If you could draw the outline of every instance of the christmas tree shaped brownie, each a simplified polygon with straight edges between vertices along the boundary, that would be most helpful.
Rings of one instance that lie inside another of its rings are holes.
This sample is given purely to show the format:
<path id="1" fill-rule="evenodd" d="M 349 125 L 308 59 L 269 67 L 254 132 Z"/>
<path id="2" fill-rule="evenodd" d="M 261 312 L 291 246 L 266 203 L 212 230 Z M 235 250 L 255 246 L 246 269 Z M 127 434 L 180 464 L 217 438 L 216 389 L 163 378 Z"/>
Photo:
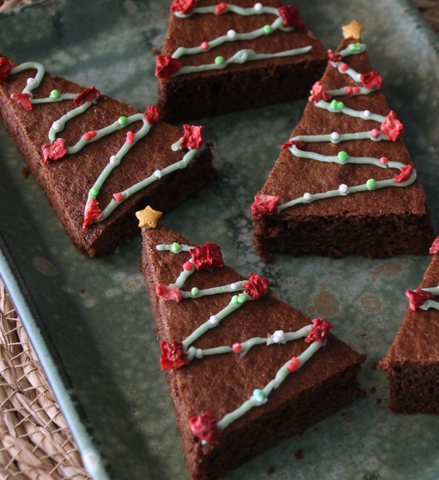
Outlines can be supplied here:
<path id="1" fill-rule="evenodd" d="M 148 203 L 166 212 L 210 182 L 215 175 L 210 148 L 202 138 L 201 133 L 203 128 L 185 125 L 184 130 L 160 123 L 157 107 L 148 107 L 144 113 L 103 95 L 93 86 L 85 89 L 62 78 L 49 76 L 41 63 L 29 62 L 20 65 L 4 57 L 0 57 L 0 117 L 30 169 L 43 190 L 75 246 L 90 257 L 97 257 L 128 240 L 138 232 L 134 212 Z"/>
<path id="2" fill-rule="evenodd" d="M 278 0 L 265 0 L 260 3 L 253 0 L 235 0 L 230 3 L 208 0 L 175 0 L 171 7 L 170 23 L 162 54 L 158 56 L 156 74 L 159 79 L 159 108 L 161 116 L 167 121 L 191 120 L 205 116 L 211 116 L 260 106 L 305 97 L 315 81 L 319 79 L 326 66 L 326 51 L 320 43 L 305 27 L 297 9 Z"/>
<path id="3" fill-rule="evenodd" d="M 356 376 L 365 358 L 330 333 L 332 326 L 321 318 L 312 320 L 270 294 L 268 280 L 254 273 L 245 278 L 223 264 L 222 252 L 216 244 L 208 243 L 197 248 L 179 235 L 163 227 L 147 228 L 155 223 L 150 211 L 137 213 L 143 227 L 143 251 L 142 268 L 150 299 L 161 349 L 161 368 L 165 370 L 176 414 L 176 421 L 183 439 L 183 448 L 192 479 L 203 480 L 217 478 L 257 455 L 266 449 L 324 418 L 362 394 Z"/>
<path id="4" fill-rule="evenodd" d="M 387 356 L 379 364 L 378 369 L 383 370 L 390 383 L 390 399 L 389 408 L 396 413 L 424 413 L 439 414 L 439 389 L 438 385 L 439 371 L 439 303 L 435 297 L 439 295 L 439 236 L 429 250 L 433 257 L 421 284 L 417 290 L 407 290 L 406 294 L 409 299 L 410 306 L 403 323 Z"/>
<path id="5" fill-rule="evenodd" d="M 372 71 L 366 45 L 361 42 L 360 33 L 363 27 L 354 21 L 343 28 L 345 36 L 336 53 L 329 51 L 329 63 L 323 78 L 313 86 L 303 117 L 287 143 L 282 146 L 283 150 L 252 208 L 255 229 L 254 244 L 258 253 L 266 262 L 274 251 L 288 252 L 293 255 L 314 254 L 336 258 L 352 253 L 373 258 L 383 258 L 398 254 L 422 254 L 427 252 L 432 235 L 424 191 L 416 177 L 416 171 L 401 137 L 404 130 L 395 113 L 390 111 L 381 89 L 382 79 L 379 73 Z"/>

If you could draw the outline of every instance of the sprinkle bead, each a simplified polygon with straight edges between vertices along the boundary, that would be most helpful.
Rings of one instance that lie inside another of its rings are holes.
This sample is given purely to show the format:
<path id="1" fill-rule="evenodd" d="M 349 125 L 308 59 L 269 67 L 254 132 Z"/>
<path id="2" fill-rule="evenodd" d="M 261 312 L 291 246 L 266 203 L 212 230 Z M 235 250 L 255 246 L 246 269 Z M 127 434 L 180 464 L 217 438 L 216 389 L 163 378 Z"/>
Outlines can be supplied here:
<path id="1" fill-rule="evenodd" d="M 183 265 L 183 270 L 186 271 L 186 272 L 191 270 L 193 266 L 191 262 L 185 262 Z"/>
<path id="2" fill-rule="evenodd" d="M 197 358 L 201 358 L 203 357 L 203 353 L 202 349 L 197 349 L 196 352 L 196 356 Z"/>
<path id="3" fill-rule="evenodd" d="M 340 66 L 340 70 L 343 72 L 346 72 L 348 69 L 348 65 L 346 63 L 342 63 Z"/>
<path id="4" fill-rule="evenodd" d="M 58 132 L 62 130 L 63 128 L 63 126 L 61 122 L 57 121 L 56 121 L 52 124 L 52 128 L 56 131 Z"/>
<path id="5" fill-rule="evenodd" d="M 28 78 L 26 82 L 29 85 L 33 85 L 37 83 L 37 80 L 36 79 L 31 77 L 32 78 Z"/>
<path id="6" fill-rule="evenodd" d="M 236 283 L 232 283 L 230 286 L 232 290 L 236 290 L 237 289 L 237 285 Z"/>
<path id="7" fill-rule="evenodd" d="M 370 135 L 374 138 L 378 138 L 380 134 L 380 132 L 377 128 L 371 130 Z"/>
<path id="8" fill-rule="evenodd" d="M 263 10 L 262 9 L 263 7 L 261 3 L 260 4 L 259 2 L 254 5 L 254 10 L 257 11 Z"/>
<path id="9" fill-rule="evenodd" d="M 109 161 L 110 161 L 111 164 L 119 164 L 120 162 L 120 161 L 116 155 L 112 155 L 114 156 L 111 156 Z"/>
<path id="10" fill-rule="evenodd" d="M 123 195 L 119 192 L 115 194 L 114 195 L 114 199 L 119 202 L 123 200 Z"/>
<path id="11" fill-rule="evenodd" d="M 191 295 L 195 297 L 199 295 L 199 293 L 200 293 L 198 288 L 197 287 L 193 287 L 191 290 Z"/>
<path id="12" fill-rule="evenodd" d="M 206 41 L 205 41 L 201 43 L 201 47 L 203 50 L 207 50 L 209 47 L 209 43 Z"/>
<path id="13" fill-rule="evenodd" d="M 118 123 L 120 125 L 125 125 L 127 122 L 127 117 L 125 116 L 121 116 L 120 118 L 119 116 Z"/>
<path id="14" fill-rule="evenodd" d="M 349 156 L 345 151 L 340 151 L 338 154 L 338 159 L 343 162 L 346 162 Z"/>
<path id="15" fill-rule="evenodd" d="M 383 156 L 384 157 L 381 157 L 379 161 L 380 161 L 381 164 L 385 164 L 389 161 L 388 160 L 387 158 Z"/>
<path id="16" fill-rule="evenodd" d="M 266 398 L 266 397 L 263 391 L 259 389 L 255 389 L 253 392 L 253 395 L 255 399 L 258 403 L 263 403 Z"/>
<path id="17" fill-rule="evenodd" d="M 219 319 L 214 315 L 212 315 L 209 320 L 212 325 L 218 325 L 219 321 Z"/>
<path id="18" fill-rule="evenodd" d="M 233 37 L 234 39 L 236 35 L 236 31 L 232 29 L 228 31 L 227 34 L 228 37 L 233 39 Z"/>
<path id="19" fill-rule="evenodd" d="M 347 194 L 348 187 L 346 186 L 348 185 L 342 184 L 339 186 L 339 190 L 343 195 Z"/>
<path id="20" fill-rule="evenodd" d="M 245 295 L 241 294 L 238 297 L 238 303 L 241 304 L 245 303 L 246 299 Z"/>
<path id="21" fill-rule="evenodd" d="M 155 176 L 159 179 L 161 178 L 162 174 L 160 170 L 156 170 L 154 173 Z"/>
<path id="22" fill-rule="evenodd" d="M 304 194 L 304 198 L 306 201 L 310 201 L 312 199 L 312 195 L 310 193 L 306 193 Z"/>
<path id="23" fill-rule="evenodd" d="M 331 135 L 331 140 L 334 141 L 338 141 L 340 137 L 338 133 L 336 132 L 332 132 Z"/>
<path id="24" fill-rule="evenodd" d="M 220 56 L 219 56 L 215 58 L 215 64 L 219 65 L 224 63 L 225 62 L 224 57 Z"/>
<path id="25" fill-rule="evenodd" d="M 366 118 L 370 116 L 371 112 L 369 110 L 365 110 L 363 113 L 364 117 L 366 117 Z"/>
<path id="26" fill-rule="evenodd" d="M 274 342 L 275 343 L 279 343 L 283 341 L 284 339 L 284 331 L 282 330 L 278 330 L 274 332 L 272 337 Z"/>
<path id="27" fill-rule="evenodd" d="M 60 98 L 60 92 L 57 90 L 52 90 L 50 94 L 50 97 L 54 99 L 56 99 Z"/>
<path id="28" fill-rule="evenodd" d="M 271 26 L 269 25 L 265 25 L 263 28 L 264 33 L 267 34 L 271 34 L 272 32 L 273 31 Z"/>
<path id="29" fill-rule="evenodd" d="M 177 252 L 179 251 L 181 247 L 180 247 L 179 243 L 175 242 L 173 243 L 171 248 L 173 252 Z"/>
<path id="30" fill-rule="evenodd" d="M 369 179 L 366 183 L 367 188 L 370 190 L 374 189 L 376 186 L 376 181 L 373 179 Z"/>
<path id="31" fill-rule="evenodd" d="M 90 191 L 90 192 L 93 196 L 97 196 L 99 193 L 99 189 L 95 187 L 92 187 Z"/>
<path id="32" fill-rule="evenodd" d="M 239 343 L 234 343 L 232 347 L 233 351 L 237 352 L 237 353 L 241 351 L 242 349 L 242 345 Z"/>
<path id="33" fill-rule="evenodd" d="M 236 295 L 235 294 L 232 298 L 231 302 L 235 305 L 239 303 L 238 296 Z"/>

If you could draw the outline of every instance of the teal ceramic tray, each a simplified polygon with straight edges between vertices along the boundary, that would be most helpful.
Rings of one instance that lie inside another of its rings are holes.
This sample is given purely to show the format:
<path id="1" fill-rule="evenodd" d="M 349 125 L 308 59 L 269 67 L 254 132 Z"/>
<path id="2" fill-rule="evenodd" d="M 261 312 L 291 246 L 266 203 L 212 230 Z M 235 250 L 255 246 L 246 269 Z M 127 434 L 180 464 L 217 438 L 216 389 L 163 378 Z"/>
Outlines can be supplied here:
<path id="1" fill-rule="evenodd" d="M 390 393 L 386 379 L 372 366 L 385 356 L 408 307 L 404 290 L 417 287 L 431 258 L 405 256 L 379 261 L 353 257 L 338 260 L 310 257 L 296 259 L 277 255 L 273 264 L 263 266 L 251 247 L 250 206 L 290 133 L 302 116 L 305 100 L 200 121 L 206 126 L 205 136 L 215 141 L 215 162 L 220 174 L 212 187 L 165 216 L 162 223 L 200 244 L 212 240 L 221 245 L 226 262 L 244 275 L 254 271 L 274 280 L 278 296 L 311 316 L 322 316 L 335 325 L 335 334 L 369 356 L 359 377 L 368 395 L 305 432 L 272 449 L 227 476 L 227 480 L 283 480 L 344 479 L 430 480 L 439 478 L 439 417 L 393 415 L 386 407 Z M 103 464 L 114 480 L 188 479 L 165 380 L 158 364 L 159 351 L 149 304 L 139 269 L 141 250 L 140 237 L 97 262 L 84 257 L 71 244 L 34 179 L 21 177 L 23 162 L 6 132 L 0 127 L 0 229 L 4 239 L 0 261 L 1 274 L 11 292 L 95 480 L 107 478 Z M 34 60 L 44 63 L 52 74 L 64 76 L 83 85 L 94 85 L 104 93 L 141 109 L 157 101 L 153 49 L 161 47 L 167 27 L 169 2 L 140 0 L 69 1 L 42 2 L 18 12 L 0 16 L 0 49 L 20 62 Z M 341 39 L 341 27 L 355 18 L 366 26 L 363 37 L 374 64 L 385 80 L 385 94 L 406 129 L 405 139 L 426 190 L 436 234 L 438 230 L 439 175 L 437 106 L 439 102 L 438 39 L 408 0 L 314 1 L 297 1 L 306 22 L 328 48 L 335 48 Z M 293 454 L 300 449 L 304 455 L 300 461 Z"/>

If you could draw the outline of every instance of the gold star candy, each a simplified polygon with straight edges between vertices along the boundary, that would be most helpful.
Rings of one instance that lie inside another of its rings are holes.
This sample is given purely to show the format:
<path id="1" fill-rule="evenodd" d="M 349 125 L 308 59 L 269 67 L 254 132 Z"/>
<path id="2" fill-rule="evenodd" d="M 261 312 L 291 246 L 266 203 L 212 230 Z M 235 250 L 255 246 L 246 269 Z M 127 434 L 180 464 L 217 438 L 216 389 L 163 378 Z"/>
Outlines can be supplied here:
<path id="1" fill-rule="evenodd" d="M 135 214 L 139 221 L 139 228 L 147 227 L 152 228 L 156 228 L 158 219 L 162 216 L 162 212 L 156 211 L 149 206 L 148 206 L 143 210 L 139 211 Z"/>
<path id="2" fill-rule="evenodd" d="M 348 39 L 351 38 L 356 39 L 360 39 L 360 34 L 361 32 L 364 28 L 364 26 L 360 24 L 355 20 L 354 20 L 349 24 L 347 25 L 342 27 L 342 29 L 344 33 L 344 38 Z"/>

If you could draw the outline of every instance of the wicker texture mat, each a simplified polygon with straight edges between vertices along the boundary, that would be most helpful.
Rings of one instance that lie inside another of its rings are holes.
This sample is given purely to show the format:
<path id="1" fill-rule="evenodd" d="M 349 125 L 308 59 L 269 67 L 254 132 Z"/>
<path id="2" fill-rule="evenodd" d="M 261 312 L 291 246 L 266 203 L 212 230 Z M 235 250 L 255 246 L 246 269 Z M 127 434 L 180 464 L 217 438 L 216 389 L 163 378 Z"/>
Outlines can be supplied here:
<path id="1" fill-rule="evenodd" d="M 0 278 L 0 480 L 87 480 L 91 478 L 85 470 L 75 442 L 57 403 L 21 323 Z M 438 33 L 439 31 L 439 0 L 412 0 Z M 29 4 L 37 0 L 0 0 L 0 12 L 21 5 Z"/>

